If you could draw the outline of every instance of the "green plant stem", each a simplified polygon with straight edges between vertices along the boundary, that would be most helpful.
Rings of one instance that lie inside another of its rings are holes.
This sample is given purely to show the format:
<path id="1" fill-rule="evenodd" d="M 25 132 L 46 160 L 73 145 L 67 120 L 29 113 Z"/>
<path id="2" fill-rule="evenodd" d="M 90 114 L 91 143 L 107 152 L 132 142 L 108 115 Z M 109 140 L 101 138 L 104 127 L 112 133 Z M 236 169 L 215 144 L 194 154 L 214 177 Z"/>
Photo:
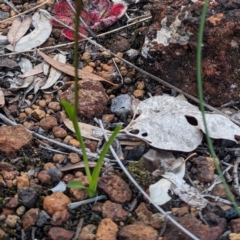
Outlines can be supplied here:
<path id="1" fill-rule="evenodd" d="M 208 3 L 208 0 L 205 0 L 204 4 L 202 9 L 201 18 L 199 29 L 198 39 L 197 50 L 197 78 L 198 94 L 200 110 L 201 110 L 206 136 L 207 143 L 209 148 L 209 150 L 214 160 L 215 166 L 224 186 L 228 196 L 236 209 L 239 215 L 240 215 L 240 211 L 232 193 L 231 192 L 228 185 L 227 184 L 220 168 L 214 148 L 211 139 L 210 140 L 207 124 L 203 102 L 202 78 L 202 47 L 204 28 L 206 15 Z"/>
<path id="2" fill-rule="evenodd" d="M 78 35 L 79 23 L 79 17 L 82 9 L 83 3 L 82 5 L 82 0 L 76 0 L 76 6 L 75 23 L 74 42 L 74 68 L 75 72 L 74 83 L 74 106 L 73 118 L 72 120 L 77 138 L 80 143 L 80 146 L 82 150 L 83 156 L 83 162 L 84 160 L 86 174 L 88 178 L 88 180 L 90 183 L 92 178 L 91 176 L 90 169 L 88 164 L 88 160 L 85 146 L 78 123 L 77 115 L 78 103 L 78 82 L 79 78 L 78 73 L 78 41 L 79 33 Z"/>

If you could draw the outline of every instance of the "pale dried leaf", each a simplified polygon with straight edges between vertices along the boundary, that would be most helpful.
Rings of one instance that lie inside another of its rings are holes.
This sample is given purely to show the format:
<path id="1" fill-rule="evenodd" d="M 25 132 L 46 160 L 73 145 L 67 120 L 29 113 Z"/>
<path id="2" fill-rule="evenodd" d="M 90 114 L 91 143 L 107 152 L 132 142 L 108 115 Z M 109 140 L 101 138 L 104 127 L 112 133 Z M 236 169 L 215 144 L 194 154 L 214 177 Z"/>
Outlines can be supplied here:
<path id="1" fill-rule="evenodd" d="M 80 163 L 73 164 L 69 164 L 63 167 L 59 168 L 60 171 L 67 171 L 76 169 L 85 168 L 85 166 L 84 162 L 78 162 Z M 90 168 L 94 168 L 96 166 L 96 162 L 94 162 L 88 161 L 88 164 Z"/>
<path id="2" fill-rule="evenodd" d="M 57 70 L 53 67 L 51 67 L 49 75 L 47 81 L 45 85 L 41 87 L 41 89 L 45 89 L 49 88 L 53 85 L 55 84 L 55 83 L 60 77 L 62 73 L 61 71 Z M 66 56 L 65 56 L 61 54 L 56 54 L 58 55 L 55 55 L 53 59 L 64 64 L 66 63 Z"/>
<path id="3" fill-rule="evenodd" d="M 14 20 L 13 21 L 10 29 L 7 36 L 9 42 L 12 44 L 14 43 L 14 38 L 16 33 L 20 27 L 22 22 L 21 19 L 20 15 L 19 17 L 14 18 Z"/>
<path id="4" fill-rule="evenodd" d="M 30 27 L 32 22 L 32 17 L 30 16 L 28 16 L 21 20 L 21 17 L 16 17 L 13 21 L 12 26 L 9 31 L 7 37 L 8 37 L 8 41 L 12 44 L 13 48 L 13 52 L 14 50 L 16 45 L 22 37 L 23 37 Z"/>
<path id="5" fill-rule="evenodd" d="M 171 200 L 171 198 L 168 193 L 169 190 L 172 184 L 169 180 L 163 178 L 157 182 L 156 183 L 149 186 L 150 197 L 152 201 L 158 205 L 162 205 Z"/>
<path id="6" fill-rule="evenodd" d="M 21 38 L 15 48 L 15 51 L 18 52 L 28 51 L 39 46 L 45 42 L 48 38 L 50 35 L 52 31 L 52 26 L 49 19 L 40 12 L 40 13 L 37 12 L 33 15 L 32 20 L 32 24 L 35 28 L 32 32 Z M 10 45 L 6 46 L 7 49 L 13 51 L 14 49 L 13 45 Z"/>
<path id="7" fill-rule="evenodd" d="M 157 182 L 156 183 L 149 186 L 150 197 L 156 204 L 161 205 L 162 205 L 169 201 L 172 198 L 168 195 L 168 191 L 171 189 L 172 185 L 171 181 L 167 179 L 163 178 Z M 170 173 L 177 177 L 181 179 L 184 177 L 185 173 L 186 166 L 184 161 L 181 161 L 181 164 L 177 167 L 169 172 L 165 172 L 165 174 Z"/>
<path id="8" fill-rule="evenodd" d="M 100 131 L 102 135 L 100 136 L 103 136 L 102 130 L 101 129 L 91 125 L 79 122 L 79 124 L 78 122 L 80 128 L 81 134 L 84 138 L 86 138 L 99 141 L 102 138 L 98 138 L 93 136 L 93 132 L 97 130 L 98 130 L 100 134 Z M 72 121 L 69 120 L 71 119 L 64 119 L 63 122 L 67 128 L 73 132 L 75 132 L 72 122 Z"/>
<path id="9" fill-rule="evenodd" d="M 50 67 L 50 65 L 48 63 L 44 62 L 43 67 L 43 73 L 44 75 L 48 75 Z"/>
<path id="10" fill-rule="evenodd" d="M 202 131 L 205 132 L 203 122 L 200 110 L 186 101 L 165 95 L 161 96 L 156 96 L 141 102 L 138 106 L 134 114 L 133 120 L 131 122 L 124 131 L 129 135 L 137 137 L 145 141 L 154 147 L 166 150 L 174 150 L 188 152 L 192 151 L 202 142 Z M 206 115 L 207 123 L 209 127 L 209 134 L 211 138 L 226 139 L 236 141 L 236 136 L 240 136 L 240 129 L 237 125 L 233 123 L 227 118 L 221 115 L 207 113 Z M 193 120 L 197 123 L 189 123 Z"/>
<path id="11" fill-rule="evenodd" d="M 24 73 L 23 75 L 19 75 L 19 77 L 24 78 L 31 76 L 33 76 L 43 72 L 43 69 L 41 68 L 35 68 L 37 69 L 33 69 L 29 71 Z"/>
<path id="12" fill-rule="evenodd" d="M 202 209 L 207 205 L 208 201 L 202 197 L 201 193 L 195 188 L 187 184 L 182 178 L 171 172 L 166 172 L 166 173 L 162 175 L 162 176 L 170 181 L 171 181 L 172 184 L 170 188 L 175 194 L 179 196 L 181 200 L 185 202 L 191 206 L 196 208 L 198 209 Z"/>
<path id="13" fill-rule="evenodd" d="M 70 65 L 59 62 L 48 56 L 39 50 L 38 51 L 39 55 L 42 56 L 45 61 L 58 70 L 67 74 L 68 75 L 73 76 L 75 75 L 74 71 L 74 67 Z M 106 82 L 114 86 L 118 86 L 118 84 L 115 84 L 95 74 L 87 72 L 83 70 L 78 69 L 78 74 L 79 78 L 86 79 L 88 79 L 98 81 Z"/>
<path id="14" fill-rule="evenodd" d="M 2 108 L 5 104 L 5 99 L 4 94 L 1 88 L 0 90 L 0 108 Z"/>

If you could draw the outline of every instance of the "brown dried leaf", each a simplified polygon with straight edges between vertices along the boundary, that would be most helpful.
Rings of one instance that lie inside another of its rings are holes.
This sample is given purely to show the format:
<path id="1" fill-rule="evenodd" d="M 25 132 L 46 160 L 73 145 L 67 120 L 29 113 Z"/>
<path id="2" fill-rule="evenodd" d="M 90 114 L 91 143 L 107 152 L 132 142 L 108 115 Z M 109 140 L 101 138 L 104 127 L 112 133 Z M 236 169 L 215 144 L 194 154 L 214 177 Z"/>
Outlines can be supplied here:
<path id="1" fill-rule="evenodd" d="M 0 62 L 0 67 L 2 67 L 13 68 L 18 66 L 17 62 L 14 61 L 14 60 L 7 58 L 3 58 L 5 59 L 1 59 Z"/>
<path id="2" fill-rule="evenodd" d="M 74 76 L 74 67 L 70 65 L 61 63 L 60 62 L 53 59 L 45 54 L 39 50 L 37 50 L 40 56 L 42 56 L 45 61 L 58 70 L 67 74 L 71 76 Z M 110 84 L 114 86 L 118 86 L 118 84 L 115 84 L 95 74 L 87 72 L 83 70 L 78 69 L 78 74 L 79 78 L 85 79 L 89 79 L 92 80 L 105 82 Z"/>
<path id="3" fill-rule="evenodd" d="M 35 68 L 37 69 L 33 69 L 26 72 L 22 75 L 19 75 L 19 77 L 24 78 L 31 76 L 36 75 L 43 72 L 43 68 Z"/>
<path id="4" fill-rule="evenodd" d="M 5 104 L 5 99 L 3 91 L 0 89 L 0 108 L 2 108 Z"/>
<path id="5" fill-rule="evenodd" d="M 14 50 L 16 45 L 19 40 L 23 37 L 30 27 L 32 22 L 32 17 L 30 16 L 26 16 L 21 22 L 21 17 L 16 17 L 13 21 L 12 26 L 9 31 L 7 37 L 8 37 L 8 41 L 13 45 L 13 50 Z"/>
<path id="6" fill-rule="evenodd" d="M 101 128 L 96 127 L 91 125 L 79 122 L 78 125 L 79 123 L 80 130 L 83 137 L 86 138 L 99 141 L 103 136 L 103 134 Z M 72 122 L 71 123 L 70 119 L 64 119 L 63 121 L 66 127 L 73 132 L 75 132 Z M 111 131 L 107 131 L 107 133 L 109 132 Z"/>

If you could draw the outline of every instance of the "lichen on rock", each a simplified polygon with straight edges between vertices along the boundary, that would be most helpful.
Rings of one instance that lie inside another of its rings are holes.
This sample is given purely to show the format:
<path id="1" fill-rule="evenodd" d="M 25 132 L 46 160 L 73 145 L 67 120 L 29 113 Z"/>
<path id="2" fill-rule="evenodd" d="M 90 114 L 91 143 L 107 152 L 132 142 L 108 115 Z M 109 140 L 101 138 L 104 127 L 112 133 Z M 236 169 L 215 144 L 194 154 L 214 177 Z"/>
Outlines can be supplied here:
<path id="1" fill-rule="evenodd" d="M 153 17 L 153 24 L 144 30 L 145 40 L 141 53 L 146 62 L 146 70 L 156 75 L 164 80 L 185 91 L 197 97 L 196 72 L 196 56 L 197 40 L 202 8 L 204 1 L 178 0 L 171 0 L 166 2 L 161 0 L 154 3 L 150 8 L 151 13 Z M 237 52 L 240 42 L 239 33 L 240 13 L 239 4 L 234 1 L 217 0 L 215 1 L 210 1 L 208 7 L 202 49 L 202 69 L 204 92 L 205 101 L 215 106 L 219 106 L 229 101 L 238 99 L 239 91 L 239 61 L 240 53 Z"/>

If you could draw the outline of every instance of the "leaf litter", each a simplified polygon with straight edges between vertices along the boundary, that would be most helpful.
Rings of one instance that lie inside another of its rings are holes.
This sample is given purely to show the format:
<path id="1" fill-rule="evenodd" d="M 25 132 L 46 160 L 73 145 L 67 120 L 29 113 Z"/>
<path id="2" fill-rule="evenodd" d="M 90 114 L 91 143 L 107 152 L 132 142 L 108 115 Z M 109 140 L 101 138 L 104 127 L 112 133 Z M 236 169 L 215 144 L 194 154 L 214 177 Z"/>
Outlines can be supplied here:
<path id="1" fill-rule="evenodd" d="M 17 17 L 13 20 L 12 25 L 9 31 L 7 36 L 8 40 L 12 45 L 13 47 L 13 52 L 15 49 L 16 45 L 19 41 L 26 33 L 30 27 L 32 22 L 32 17 L 30 16 L 26 16 L 22 21 L 21 17 Z"/>
<path id="2" fill-rule="evenodd" d="M 41 45 L 47 40 L 50 35 L 52 31 L 52 26 L 48 18 L 44 16 L 40 11 L 40 13 L 36 12 L 32 17 L 32 25 L 34 26 L 34 30 L 20 39 L 19 36 L 21 36 L 24 31 L 27 27 L 27 24 L 21 24 L 23 23 L 19 21 L 21 20 L 16 21 L 16 26 L 13 26 L 13 30 L 10 29 L 10 33 L 12 32 L 14 33 L 10 34 L 11 45 L 7 45 L 6 48 L 11 51 L 21 52 L 26 51 L 28 51 Z M 19 33 L 18 34 L 17 28 L 20 27 Z M 18 41 L 16 46 L 16 40 L 13 39 L 15 39 L 19 40 Z M 28 23 L 31 22 L 28 20 L 29 22 L 25 21 Z"/>

